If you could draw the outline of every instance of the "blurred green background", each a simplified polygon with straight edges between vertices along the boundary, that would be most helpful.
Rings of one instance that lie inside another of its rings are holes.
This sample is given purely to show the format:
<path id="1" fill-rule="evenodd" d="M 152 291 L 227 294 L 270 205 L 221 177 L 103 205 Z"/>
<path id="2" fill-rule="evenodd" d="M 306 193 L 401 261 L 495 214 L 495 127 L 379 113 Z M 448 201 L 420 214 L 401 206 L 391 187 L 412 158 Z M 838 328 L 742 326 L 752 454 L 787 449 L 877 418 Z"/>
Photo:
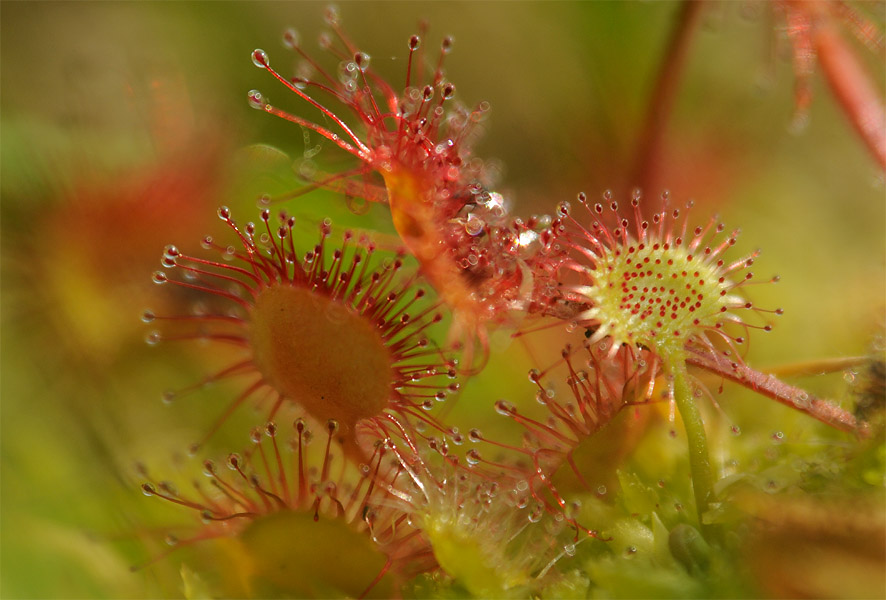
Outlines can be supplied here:
<path id="1" fill-rule="evenodd" d="M 140 495 L 134 464 L 143 460 L 157 473 L 195 471 L 184 449 L 203 433 L 234 392 L 222 385 L 167 406 L 160 401 L 163 390 L 189 385 L 220 363 L 213 349 L 169 344 L 148 348 L 140 315 L 146 309 L 175 311 L 177 298 L 149 282 L 167 242 L 193 251 L 204 234 L 221 232 L 214 208 L 227 203 L 243 221 L 254 218 L 256 196 L 298 188 L 294 165 L 318 142 L 290 124 L 247 108 L 246 91 L 256 87 L 279 106 L 318 120 L 317 115 L 250 62 L 250 51 L 261 46 L 284 74 L 296 62 L 280 42 L 284 27 L 296 27 L 315 56 L 325 3 L 205 3 L 5 2 L 0 5 L 0 193 L 2 197 L 2 438 L 0 442 L 0 597 L 147 597 L 181 595 L 174 564 L 130 572 L 130 566 L 149 557 L 139 540 L 178 512 Z M 810 122 L 803 132 L 791 132 L 793 76 L 782 23 L 764 2 L 727 2 L 708 5 L 693 41 L 666 137 L 662 182 L 677 204 L 695 198 L 697 221 L 718 211 L 727 225 L 743 228 L 737 252 L 764 249 L 754 269 L 760 280 L 779 273 L 782 283 L 748 289 L 757 306 L 786 309 L 772 333 L 751 335 L 748 363 L 761 367 L 865 353 L 884 327 L 884 237 L 886 214 L 883 175 L 851 130 L 819 75 L 815 77 Z M 680 7 L 675 3 L 438 3 L 365 2 L 340 4 L 344 27 L 395 88 L 404 78 L 407 40 L 423 18 L 431 25 L 425 44 L 433 57 L 443 34 L 456 40 L 445 67 L 463 103 L 491 102 L 492 112 L 476 154 L 502 164 L 500 190 L 512 199 L 515 214 L 544 213 L 583 190 L 594 198 L 609 187 L 625 199 L 638 134 L 666 42 Z M 515 435 L 492 409 L 494 399 L 531 404 L 534 393 L 525 371 L 554 361 L 565 334 L 558 331 L 517 343 L 506 329 L 493 335 L 493 361 L 481 375 L 465 383 L 452 423 Z M 812 422 L 753 394 L 728 388 L 719 404 L 747 435 L 800 437 Z M 318 191 L 286 207 L 309 223 L 329 214 L 335 224 L 391 234 L 384 206 L 354 216 L 336 196 Z M 211 441 L 209 451 L 226 452 L 247 443 L 246 431 L 262 417 L 246 409 Z M 842 374 L 793 380 L 851 406 Z M 883 84 L 883 59 L 851 42 L 878 83 Z M 330 171 L 345 163 L 327 144 L 315 160 Z M 884 3 L 862 6 L 882 30 Z"/>

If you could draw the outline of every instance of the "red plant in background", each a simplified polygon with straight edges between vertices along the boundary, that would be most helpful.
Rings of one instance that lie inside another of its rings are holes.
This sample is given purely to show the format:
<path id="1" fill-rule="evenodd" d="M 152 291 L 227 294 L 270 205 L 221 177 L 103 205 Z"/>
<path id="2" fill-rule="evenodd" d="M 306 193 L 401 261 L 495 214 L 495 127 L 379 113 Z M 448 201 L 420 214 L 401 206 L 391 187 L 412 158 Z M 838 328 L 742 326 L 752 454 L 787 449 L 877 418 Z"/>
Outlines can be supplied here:
<path id="1" fill-rule="evenodd" d="M 8 222 L 5 266 L 10 277 L 9 296 L 22 295 L 11 321 L 27 324 L 28 338 L 53 351 L 59 349 L 59 359 L 84 361 L 105 367 L 115 365 L 140 329 L 131 317 L 142 309 L 146 298 L 172 311 L 176 306 L 170 297 L 154 293 L 141 274 L 156 263 L 156 252 L 169 236 L 192 232 L 204 218 L 206 208 L 218 202 L 215 197 L 224 181 L 222 171 L 228 142 L 220 132 L 210 133 L 187 126 L 180 117 L 171 124 L 179 126 L 176 144 L 159 138 L 150 140 L 160 147 L 156 152 L 111 168 L 100 164 L 91 151 L 81 148 L 76 156 L 56 158 L 40 165 L 47 170 L 47 191 L 11 190 L 3 203 Z M 181 105 L 178 111 L 187 114 L 187 106 Z"/>
<path id="2" fill-rule="evenodd" d="M 802 127 L 807 123 L 812 99 L 812 82 L 817 66 L 823 74 L 828 86 L 850 124 L 881 169 L 886 170 L 886 109 L 883 98 L 883 89 L 870 74 L 863 57 L 843 33 L 846 29 L 882 64 L 884 50 L 882 24 L 876 24 L 864 14 L 863 3 L 856 3 L 857 9 L 844 0 L 773 0 L 765 3 L 782 25 L 771 36 L 785 32 L 791 45 L 794 75 L 794 127 Z M 631 167 L 626 184 L 627 189 L 635 187 L 648 191 L 678 187 L 687 175 L 692 178 L 717 176 L 722 167 L 703 169 L 704 175 L 699 174 L 695 165 L 688 174 L 681 173 L 679 160 L 674 158 L 681 148 L 676 140 L 669 141 L 669 123 L 680 92 L 687 65 L 693 58 L 692 42 L 702 23 L 705 11 L 717 4 L 701 0 L 683 0 L 677 14 L 646 107 L 643 122 L 636 139 Z M 693 158 L 693 165 L 699 160 L 706 160 L 711 152 L 728 152 L 728 142 L 718 136 L 712 146 Z M 882 9 L 882 3 L 873 2 L 873 6 Z"/>
<path id="3" fill-rule="evenodd" d="M 844 25 L 865 46 L 882 59 L 883 49 L 883 33 L 869 20 L 842 1 L 810 0 L 780 0 L 773 4 L 785 20 L 787 33 L 792 45 L 795 76 L 795 93 L 796 117 L 801 122 L 806 120 L 812 97 L 811 80 L 816 64 L 820 67 L 832 92 L 849 121 L 882 169 L 886 170 L 886 108 L 879 90 L 850 46 L 841 35 L 839 26 Z"/>

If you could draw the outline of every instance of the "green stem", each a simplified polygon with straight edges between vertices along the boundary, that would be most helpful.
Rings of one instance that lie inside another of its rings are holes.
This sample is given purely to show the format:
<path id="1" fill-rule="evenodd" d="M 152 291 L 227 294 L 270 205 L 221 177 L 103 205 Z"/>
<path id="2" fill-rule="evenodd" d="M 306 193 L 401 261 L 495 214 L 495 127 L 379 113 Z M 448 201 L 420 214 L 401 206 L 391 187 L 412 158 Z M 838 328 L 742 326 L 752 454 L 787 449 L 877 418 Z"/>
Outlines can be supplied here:
<path id="1" fill-rule="evenodd" d="M 702 516 L 708 510 L 710 502 L 714 500 L 713 483 L 713 475 L 709 456 L 703 419 L 694 398 L 689 380 L 684 357 L 680 356 L 665 362 L 665 369 L 672 379 L 673 396 L 681 416 L 688 439 L 690 463 L 694 495 L 700 524 L 703 530 L 707 528 L 702 520 Z"/>

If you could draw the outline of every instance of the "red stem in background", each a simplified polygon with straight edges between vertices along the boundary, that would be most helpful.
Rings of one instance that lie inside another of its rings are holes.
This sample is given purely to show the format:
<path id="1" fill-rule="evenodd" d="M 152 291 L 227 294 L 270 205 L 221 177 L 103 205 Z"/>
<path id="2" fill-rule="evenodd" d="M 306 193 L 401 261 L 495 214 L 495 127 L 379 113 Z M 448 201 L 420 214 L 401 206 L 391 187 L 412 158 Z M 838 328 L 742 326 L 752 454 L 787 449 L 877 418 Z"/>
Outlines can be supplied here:
<path id="1" fill-rule="evenodd" d="M 852 125 L 882 169 L 886 170 L 886 116 L 883 104 L 878 93 L 867 74 L 845 42 L 829 22 L 825 22 L 814 28 L 814 47 L 822 70 L 833 93 Z"/>
<path id="2" fill-rule="evenodd" d="M 672 33 L 647 109 L 644 124 L 638 140 L 632 177 L 632 181 L 643 190 L 650 193 L 657 191 L 650 188 L 657 185 L 661 162 L 664 137 L 680 84 L 681 76 L 684 70 L 692 36 L 697 27 L 704 4 L 703 0 L 684 0 L 675 28 Z"/>

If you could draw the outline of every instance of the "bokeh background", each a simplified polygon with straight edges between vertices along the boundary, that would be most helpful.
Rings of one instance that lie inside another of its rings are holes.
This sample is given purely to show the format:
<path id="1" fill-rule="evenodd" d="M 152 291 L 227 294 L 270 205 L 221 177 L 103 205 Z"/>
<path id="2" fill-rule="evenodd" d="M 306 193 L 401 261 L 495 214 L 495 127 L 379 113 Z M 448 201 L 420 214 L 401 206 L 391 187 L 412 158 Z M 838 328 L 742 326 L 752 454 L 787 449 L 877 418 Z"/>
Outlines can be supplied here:
<path id="1" fill-rule="evenodd" d="M 294 26 L 315 55 L 325 3 L 209 3 L 5 2 L 0 5 L 0 192 L 2 199 L 2 304 L 0 597 L 173 597 L 181 594 L 175 563 L 129 571 L 152 555 L 141 542 L 175 512 L 139 492 L 135 462 L 150 464 L 153 471 L 195 472 L 187 451 L 234 393 L 222 385 L 165 406 L 161 393 L 196 382 L 219 361 L 213 348 L 170 344 L 148 347 L 142 311 L 175 311 L 182 299 L 150 283 L 165 243 L 195 250 L 202 235 L 221 231 L 214 209 L 229 204 L 244 221 L 254 217 L 257 196 L 299 188 L 298 168 L 319 142 L 315 135 L 247 107 L 246 92 L 257 87 L 276 104 L 314 119 L 320 118 L 250 62 L 251 50 L 262 46 L 276 68 L 289 73 L 296 60 L 281 44 L 282 30 Z M 747 362 L 762 367 L 867 353 L 884 328 L 884 176 L 850 128 L 820 76 L 813 77 L 814 98 L 806 128 L 793 129 L 793 75 L 783 23 L 765 2 L 711 2 L 691 43 L 664 146 L 662 175 L 649 197 L 668 187 L 675 202 L 695 199 L 697 220 L 718 211 L 727 225 L 742 227 L 740 249 L 764 249 L 754 271 L 761 280 L 778 273 L 782 282 L 749 290 L 757 306 L 786 309 L 772 333 L 753 335 Z M 498 161 L 500 184 L 517 214 L 548 213 L 581 190 L 596 198 L 607 188 L 626 199 L 639 135 L 664 50 L 681 5 L 669 2 L 577 3 L 360 3 L 340 3 L 343 25 L 395 88 L 404 78 L 407 39 L 424 19 L 431 25 L 425 43 L 433 57 L 443 34 L 456 40 L 445 67 L 463 103 L 489 102 L 493 108 L 476 155 Z M 513 341 L 507 328 L 495 334 L 490 368 L 465 384 L 452 421 L 506 434 L 508 424 L 492 411 L 492 401 L 533 402 L 525 370 L 554 361 L 565 332 Z M 799 436 L 812 422 L 762 398 L 733 390 L 720 401 L 725 418 L 750 436 Z M 332 194 L 317 191 L 285 206 L 307 224 L 329 215 L 336 225 L 392 234 L 384 206 L 358 215 Z M 226 452 L 245 444 L 247 428 L 261 417 L 246 409 L 211 441 L 208 451 Z M 846 373 L 791 380 L 852 406 Z M 884 59 L 849 40 L 882 92 Z M 335 149 L 323 144 L 314 160 L 329 171 L 347 163 Z M 884 3 L 857 5 L 882 31 Z"/>

